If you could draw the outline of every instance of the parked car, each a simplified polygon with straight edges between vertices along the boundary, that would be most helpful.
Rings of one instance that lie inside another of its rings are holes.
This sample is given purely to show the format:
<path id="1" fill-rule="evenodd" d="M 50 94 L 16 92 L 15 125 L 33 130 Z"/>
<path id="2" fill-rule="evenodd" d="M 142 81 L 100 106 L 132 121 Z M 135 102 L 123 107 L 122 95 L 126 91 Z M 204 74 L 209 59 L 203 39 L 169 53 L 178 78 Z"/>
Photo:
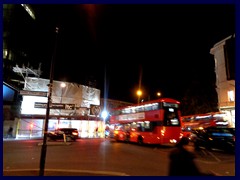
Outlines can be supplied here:
<path id="1" fill-rule="evenodd" d="M 65 135 L 66 141 L 75 141 L 79 138 L 78 135 L 79 134 L 77 129 L 75 128 L 61 128 L 57 129 L 53 131 L 48 132 L 48 137 L 47 135 L 48 140 L 55 140 L 53 141 L 60 140 L 64 140 L 64 133 Z"/>
<path id="2" fill-rule="evenodd" d="M 196 150 L 200 149 L 200 147 L 204 147 L 209 150 L 216 149 L 225 150 L 223 151 L 230 152 L 235 152 L 235 135 L 228 129 L 230 128 L 220 127 L 222 128 L 216 127 L 209 127 L 207 128 L 201 129 L 197 129 L 193 131 L 192 132 L 194 136 L 193 142 Z"/>
<path id="3" fill-rule="evenodd" d="M 235 128 L 229 128 L 231 127 L 227 128 L 235 137 Z"/>

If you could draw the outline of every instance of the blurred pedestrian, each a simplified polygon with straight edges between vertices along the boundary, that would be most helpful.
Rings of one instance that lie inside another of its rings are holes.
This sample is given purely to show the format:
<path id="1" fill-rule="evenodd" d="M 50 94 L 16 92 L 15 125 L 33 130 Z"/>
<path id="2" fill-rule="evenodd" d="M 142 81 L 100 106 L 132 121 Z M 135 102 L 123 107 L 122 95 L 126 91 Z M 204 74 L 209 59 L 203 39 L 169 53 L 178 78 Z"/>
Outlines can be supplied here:
<path id="1" fill-rule="evenodd" d="M 12 132 L 13 134 L 13 130 L 12 126 L 10 126 L 7 133 L 7 138 L 12 138 L 13 136 L 13 135 Z"/>
<path id="2" fill-rule="evenodd" d="M 110 129 L 107 125 L 105 128 L 105 138 L 109 137 Z"/>
<path id="3" fill-rule="evenodd" d="M 95 132 L 96 137 L 98 137 L 98 127 L 96 127 Z"/>
<path id="4" fill-rule="evenodd" d="M 194 161 L 195 157 L 196 158 L 195 154 L 187 150 L 185 146 L 189 144 L 189 140 L 187 137 L 183 137 L 176 145 L 176 147 L 171 151 L 169 156 L 170 160 L 169 169 L 169 176 L 201 176 L 203 175 L 199 170 L 197 166 Z"/>

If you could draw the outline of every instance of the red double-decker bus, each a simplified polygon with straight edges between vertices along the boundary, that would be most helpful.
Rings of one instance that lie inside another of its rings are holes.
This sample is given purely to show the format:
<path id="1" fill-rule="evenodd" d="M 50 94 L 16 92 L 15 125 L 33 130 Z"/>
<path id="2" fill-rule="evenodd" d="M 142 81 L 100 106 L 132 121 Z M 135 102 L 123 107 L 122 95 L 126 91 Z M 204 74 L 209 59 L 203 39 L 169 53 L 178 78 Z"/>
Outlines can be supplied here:
<path id="1" fill-rule="evenodd" d="M 173 144 L 177 143 L 182 136 L 181 129 L 181 123 L 180 102 L 176 100 L 169 98 L 161 98 L 159 99 L 150 101 L 129 106 L 119 108 L 112 110 L 110 118 L 110 124 L 113 128 L 110 133 L 110 137 L 114 138 L 117 141 L 121 141 L 132 142 L 140 144 Z"/>
<path id="2" fill-rule="evenodd" d="M 197 114 L 184 116 L 180 117 L 182 118 L 182 131 L 184 136 L 189 137 L 191 134 L 192 129 L 200 129 L 208 127 L 228 127 L 228 119 L 227 114 L 226 114 L 223 112 L 212 112 L 208 113 L 202 114 Z"/>

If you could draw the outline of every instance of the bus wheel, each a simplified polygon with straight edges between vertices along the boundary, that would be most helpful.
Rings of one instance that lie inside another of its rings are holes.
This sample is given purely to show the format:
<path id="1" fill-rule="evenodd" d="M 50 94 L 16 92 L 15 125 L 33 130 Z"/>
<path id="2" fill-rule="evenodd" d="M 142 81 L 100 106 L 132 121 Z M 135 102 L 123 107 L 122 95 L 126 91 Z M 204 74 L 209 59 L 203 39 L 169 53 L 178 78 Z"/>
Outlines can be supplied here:
<path id="1" fill-rule="evenodd" d="M 139 145 L 143 145 L 143 139 L 140 135 L 138 138 L 138 141 L 137 141 Z"/>

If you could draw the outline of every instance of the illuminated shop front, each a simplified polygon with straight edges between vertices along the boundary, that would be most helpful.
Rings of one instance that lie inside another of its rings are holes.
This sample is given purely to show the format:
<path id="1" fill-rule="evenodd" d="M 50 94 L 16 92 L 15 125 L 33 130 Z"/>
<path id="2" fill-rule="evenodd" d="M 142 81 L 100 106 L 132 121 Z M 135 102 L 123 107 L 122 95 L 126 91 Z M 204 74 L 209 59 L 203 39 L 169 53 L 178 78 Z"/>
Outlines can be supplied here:
<path id="1" fill-rule="evenodd" d="M 50 107 L 49 119 L 48 126 L 48 131 L 53 130 L 62 127 L 70 127 L 77 128 L 79 132 L 79 137 L 87 138 L 98 137 L 104 137 L 105 129 L 105 122 L 100 117 L 100 90 L 95 88 L 90 87 L 73 83 L 64 82 L 64 87 L 63 82 L 57 81 L 53 81 L 52 92 L 52 101 Z M 21 117 L 17 123 L 17 127 L 16 138 L 27 137 L 31 138 L 34 137 L 43 137 L 44 133 L 45 119 L 46 117 L 47 97 L 49 80 L 45 79 L 28 77 L 25 80 L 25 84 L 24 88 L 20 93 L 22 94 Z"/>

